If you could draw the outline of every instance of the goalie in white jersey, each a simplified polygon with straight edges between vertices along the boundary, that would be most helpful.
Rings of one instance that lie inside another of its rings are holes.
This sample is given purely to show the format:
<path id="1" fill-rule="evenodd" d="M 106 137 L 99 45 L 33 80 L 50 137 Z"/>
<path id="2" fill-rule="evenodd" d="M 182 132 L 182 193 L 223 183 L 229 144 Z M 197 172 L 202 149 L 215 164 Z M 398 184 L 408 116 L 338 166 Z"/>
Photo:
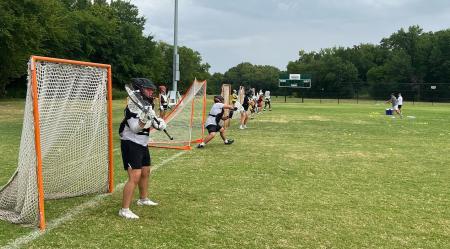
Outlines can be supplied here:
<path id="1" fill-rule="evenodd" d="M 147 147 L 150 129 L 152 127 L 159 130 L 163 130 L 167 127 L 163 119 L 157 118 L 152 108 L 153 100 L 153 93 L 156 87 L 151 80 L 144 78 L 135 78 L 131 80 L 131 84 L 136 91 L 136 94 L 139 94 L 149 111 L 145 113 L 129 99 L 124 112 L 125 116 L 120 125 L 119 131 L 121 142 L 121 149 L 124 168 L 128 174 L 128 180 L 124 186 L 123 195 L 122 207 L 119 212 L 119 216 L 129 219 L 136 219 L 140 218 L 129 209 L 132 199 L 134 190 L 138 185 L 140 198 L 137 201 L 137 205 L 152 206 L 158 205 L 158 203 L 151 201 L 148 197 L 148 182 L 151 170 L 151 158 Z"/>

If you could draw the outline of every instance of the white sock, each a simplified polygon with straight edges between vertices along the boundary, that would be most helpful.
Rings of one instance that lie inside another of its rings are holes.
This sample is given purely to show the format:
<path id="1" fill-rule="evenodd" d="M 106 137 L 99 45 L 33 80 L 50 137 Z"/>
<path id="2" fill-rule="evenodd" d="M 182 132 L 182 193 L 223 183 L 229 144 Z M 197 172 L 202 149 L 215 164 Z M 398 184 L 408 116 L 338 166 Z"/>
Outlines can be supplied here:
<path id="1" fill-rule="evenodd" d="M 228 139 L 226 139 L 225 138 L 224 143 L 228 143 Z"/>
<path id="2" fill-rule="evenodd" d="M 122 208 L 122 211 L 129 211 L 129 208 Z"/>

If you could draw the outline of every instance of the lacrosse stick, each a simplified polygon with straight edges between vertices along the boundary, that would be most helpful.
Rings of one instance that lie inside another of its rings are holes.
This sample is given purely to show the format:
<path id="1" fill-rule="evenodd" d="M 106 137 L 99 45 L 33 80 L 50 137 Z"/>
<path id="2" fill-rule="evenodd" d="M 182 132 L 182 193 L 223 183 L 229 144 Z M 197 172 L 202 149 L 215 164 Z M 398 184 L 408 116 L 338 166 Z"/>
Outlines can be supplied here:
<path id="1" fill-rule="evenodd" d="M 136 93 L 137 91 L 133 89 L 130 85 L 125 85 L 125 88 L 131 101 L 142 111 L 143 111 L 147 116 L 150 110 L 150 106 L 145 106 L 143 103 L 144 101 L 141 96 L 137 95 Z M 173 137 L 169 135 L 169 134 L 166 129 L 163 129 L 164 133 L 167 135 L 170 140 L 173 140 Z M 159 126 L 160 122 L 155 116 L 154 116 L 152 116 L 153 121 L 155 121 Z"/>

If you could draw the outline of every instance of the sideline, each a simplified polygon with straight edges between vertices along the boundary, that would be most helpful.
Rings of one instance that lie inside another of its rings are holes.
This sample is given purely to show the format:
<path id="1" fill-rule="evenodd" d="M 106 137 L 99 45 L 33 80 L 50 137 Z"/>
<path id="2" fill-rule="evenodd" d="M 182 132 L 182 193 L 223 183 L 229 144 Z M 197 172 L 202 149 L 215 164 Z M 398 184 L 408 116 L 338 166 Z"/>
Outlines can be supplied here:
<path id="1" fill-rule="evenodd" d="M 101 194 L 88 201 L 83 203 L 67 212 L 66 215 L 63 216 L 47 223 L 46 231 L 41 231 L 37 228 L 28 234 L 20 237 L 16 239 L 12 242 L 0 248 L 1 249 L 5 249 L 20 248 L 25 245 L 33 241 L 49 232 L 54 229 L 59 227 L 62 224 L 73 219 L 87 209 L 97 206 L 107 197 L 112 195 L 110 194 Z M 169 162 L 173 160 L 186 153 L 188 151 L 182 151 L 166 159 L 159 164 L 152 167 L 152 172 L 165 165 Z M 125 182 L 115 185 L 114 193 L 123 189 Z"/>

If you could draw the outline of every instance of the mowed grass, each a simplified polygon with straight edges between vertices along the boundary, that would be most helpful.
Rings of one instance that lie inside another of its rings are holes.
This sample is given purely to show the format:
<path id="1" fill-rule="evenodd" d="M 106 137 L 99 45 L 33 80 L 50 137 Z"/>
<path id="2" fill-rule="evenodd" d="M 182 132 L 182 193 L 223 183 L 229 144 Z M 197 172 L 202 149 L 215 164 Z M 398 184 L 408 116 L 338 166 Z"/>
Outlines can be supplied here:
<path id="1" fill-rule="evenodd" d="M 163 165 L 165 160 L 181 152 L 172 150 L 150 149 L 154 166 L 162 165 L 151 176 L 150 197 L 161 203 L 156 207 L 145 208 L 133 205 L 132 209 L 142 218 L 136 221 L 124 220 L 117 216 L 123 194 L 119 190 L 97 204 L 24 246 L 28 248 L 448 248 L 450 244 L 450 129 L 450 105 L 441 104 L 433 106 L 428 103 L 404 104 L 404 119 L 393 119 L 384 115 L 385 105 L 373 102 L 345 103 L 310 101 L 301 102 L 289 98 L 287 104 L 280 96 L 274 103 L 272 112 L 265 112 L 249 122 L 247 130 L 239 130 L 235 120 L 227 134 L 236 140 L 232 146 L 224 146 L 217 136 L 204 150 L 194 149 Z M 5 184 L 16 168 L 23 114 L 23 101 L 2 101 L 0 111 L 0 185 Z M 94 198 L 94 196 L 46 202 L 46 216 L 49 223 L 66 215 L 72 209 Z M 126 181 L 126 175 L 122 168 L 117 131 L 118 124 L 122 118 L 123 101 L 114 101 L 115 185 Z M 36 229 L 13 225 L 0 220 L 0 246 L 4 246 Z"/>

